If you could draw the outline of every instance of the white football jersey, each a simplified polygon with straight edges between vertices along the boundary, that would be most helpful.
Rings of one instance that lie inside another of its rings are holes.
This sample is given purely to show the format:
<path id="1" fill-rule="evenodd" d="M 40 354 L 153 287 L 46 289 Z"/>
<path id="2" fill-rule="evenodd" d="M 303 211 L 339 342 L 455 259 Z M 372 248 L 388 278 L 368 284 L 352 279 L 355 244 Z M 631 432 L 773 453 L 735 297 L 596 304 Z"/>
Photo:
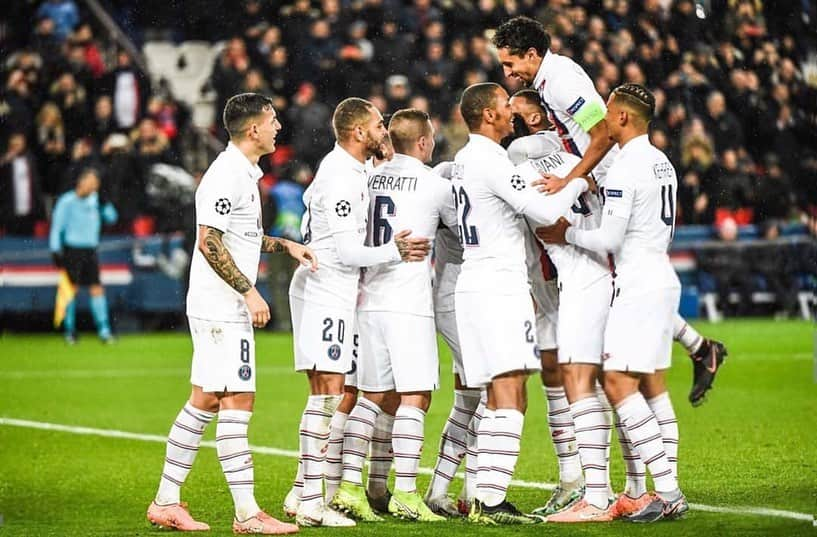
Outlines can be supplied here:
<path id="1" fill-rule="evenodd" d="M 570 244 L 564 245 L 545 245 L 548 254 L 556 268 L 562 285 L 575 285 L 582 289 L 610 273 L 609 264 L 602 254 L 584 249 Z M 601 203 L 598 195 L 585 191 L 579 197 L 574 205 L 563 215 L 574 229 L 594 229 L 599 226 L 601 218 Z M 580 160 L 576 155 L 561 151 L 528 161 L 538 170 L 564 178 Z M 529 277 L 537 279 L 542 272 L 542 265 L 538 255 L 536 260 L 531 260 L 529 256 L 537 251 L 528 247 L 528 259 Z M 528 219 L 532 230 L 542 224 Z"/>
<path id="2" fill-rule="evenodd" d="M 624 145 L 610 169 L 603 195 L 605 216 L 612 216 L 627 219 L 626 233 L 621 248 L 613 254 L 617 286 L 626 285 L 645 291 L 649 290 L 681 286 L 670 260 L 668 253 L 674 230 L 676 199 L 678 185 L 675 169 L 665 154 L 650 143 L 647 135 L 641 135 L 631 140 Z"/>
<path id="3" fill-rule="evenodd" d="M 303 199 L 307 208 L 302 220 L 301 230 L 304 243 L 315 252 L 320 264 L 319 270 L 313 273 L 308 267 L 300 266 L 296 269 L 290 288 L 290 294 L 308 302 L 344 308 L 354 308 L 357 300 L 360 268 L 345 265 L 340 261 L 333 236 L 336 233 L 352 231 L 359 236 L 361 245 L 365 242 L 367 217 L 369 204 L 364 163 L 360 162 L 336 143 L 333 150 L 325 156 L 319 166 L 313 181 L 304 194 Z"/>
<path id="4" fill-rule="evenodd" d="M 596 90 L 592 80 L 582 68 L 570 58 L 547 51 L 542 61 L 532 86 L 539 93 L 542 104 L 547 108 L 549 118 L 559 134 L 564 150 L 581 158 L 590 144 L 589 130 L 603 118 L 607 106 Z M 608 169 L 618 151 L 618 147 L 614 146 L 599 163 L 593 171 L 596 181 L 602 186 L 605 182 Z"/>
<path id="5" fill-rule="evenodd" d="M 380 246 L 391 241 L 395 233 L 410 228 L 414 237 L 426 237 L 433 240 L 440 224 L 451 227 L 456 226 L 456 211 L 454 207 L 450 182 L 439 176 L 417 159 L 406 155 L 395 154 L 392 160 L 377 167 L 370 173 L 368 181 L 369 203 L 367 246 Z M 361 283 L 361 299 L 358 307 L 359 311 L 387 311 L 433 316 L 431 256 L 422 262 L 387 264 L 366 268 Z"/>
<path id="6" fill-rule="evenodd" d="M 485 136 L 471 133 L 467 145 L 456 154 L 452 179 L 453 193 L 458 213 L 458 236 L 464 249 L 462 270 L 457 283 L 457 292 L 489 292 L 495 294 L 515 294 L 529 291 L 524 239 L 527 228 L 523 213 L 534 212 L 555 202 L 529 186 L 531 182 L 542 176 L 530 160 L 514 168 L 503 148 Z M 586 183 L 582 180 L 578 185 L 585 189 Z"/>
<path id="7" fill-rule="evenodd" d="M 463 249 L 459 242 L 455 226 L 451 228 L 441 225 L 437 231 L 434 243 L 434 267 L 435 271 L 434 286 L 434 311 L 440 313 L 451 312 L 455 311 L 454 296 L 456 282 L 460 272 L 463 259 Z M 451 184 L 451 174 L 454 162 L 450 161 L 440 163 L 434 167 L 433 171 L 448 181 L 449 189 Z"/>
<path id="8" fill-rule="evenodd" d="M 195 196 L 197 237 L 191 261 L 190 282 L 187 298 L 187 315 L 205 320 L 234 322 L 249 320 L 249 314 L 244 297 L 225 282 L 211 267 L 198 248 L 198 226 L 212 227 L 223 232 L 223 242 L 239 270 L 254 284 L 257 277 L 263 233 L 261 221 L 261 201 L 257 183 L 264 173 L 257 165 L 251 163 L 235 145 L 229 143 L 208 168 L 197 188 Z"/>

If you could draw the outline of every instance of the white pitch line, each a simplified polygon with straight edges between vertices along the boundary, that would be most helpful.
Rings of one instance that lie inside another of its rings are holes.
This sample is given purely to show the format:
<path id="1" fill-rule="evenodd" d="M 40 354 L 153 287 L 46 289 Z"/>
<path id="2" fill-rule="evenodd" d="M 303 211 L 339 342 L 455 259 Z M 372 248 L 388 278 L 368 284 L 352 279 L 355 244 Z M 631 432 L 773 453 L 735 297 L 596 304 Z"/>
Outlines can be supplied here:
<path id="1" fill-rule="evenodd" d="M 61 432 L 73 434 L 86 435 L 161 443 L 166 443 L 167 436 L 136 433 L 116 430 L 64 425 L 51 423 L 0 417 L 0 425 Z M 805 513 L 751 506 L 739 506 L 727 507 L 690 503 L 690 507 L 695 510 L 718 513 L 741 515 L 751 515 L 782 518 L 806 521 L 814 523 L 815 519 L 814 515 Z M 301 455 L 296 451 L 263 446 L 250 446 L 254 453 L 284 457 L 297 458 Z M 545 490 L 553 490 L 557 484 L 517 480 L 512 480 L 511 485 L 516 487 Z M 216 441 L 202 441 L 201 445 L 205 447 L 216 448 Z M 433 474 L 433 469 L 420 467 L 419 473 L 429 475 Z M 458 477 L 462 478 L 462 474 L 458 473 Z"/>

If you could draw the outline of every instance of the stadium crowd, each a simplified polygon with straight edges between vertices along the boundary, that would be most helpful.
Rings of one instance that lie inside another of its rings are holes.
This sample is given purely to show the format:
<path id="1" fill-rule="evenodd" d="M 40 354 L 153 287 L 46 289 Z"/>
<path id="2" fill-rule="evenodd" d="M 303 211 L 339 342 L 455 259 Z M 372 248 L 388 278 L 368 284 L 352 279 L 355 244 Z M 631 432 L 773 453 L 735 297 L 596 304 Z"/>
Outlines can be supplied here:
<path id="1" fill-rule="evenodd" d="M 817 206 L 817 77 L 814 5 L 810 3 L 718 0 L 712 2 L 644 0 L 471 2 L 452 0 L 279 1 L 245 0 L 237 10 L 230 1 L 108 2 L 109 9 L 137 42 L 153 38 L 226 40 L 225 48 L 214 65 L 210 84 L 217 94 L 215 108 L 220 111 L 229 96 L 245 90 L 272 94 L 283 121 L 282 150 L 263 164 L 267 186 L 314 169 L 319 158 L 331 148 L 330 113 L 335 104 L 350 94 L 369 98 L 384 114 L 409 105 L 429 111 L 439 130 L 436 161 L 449 159 L 466 141 L 467 131 L 455 105 L 463 88 L 478 81 L 509 83 L 488 43 L 489 31 L 510 15 L 526 14 L 541 20 L 553 35 L 552 50 L 575 58 L 590 74 L 603 98 L 621 82 L 643 83 L 656 93 L 658 104 L 651 137 L 669 154 L 681 177 L 679 222 L 684 224 L 759 223 L 773 235 L 777 223 L 813 217 Z M 0 105 L 2 224 L 8 234 L 30 234 L 49 217 L 54 197 L 71 188 L 80 170 L 92 164 L 103 172 L 102 194 L 120 208 L 120 231 L 128 230 L 152 209 L 145 191 L 148 170 L 153 163 L 182 164 L 180 135 L 189 119 L 189 112 L 139 70 L 126 52 L 113 50 L 91 17 L 72 0 L 15 3 L 5 12 L 0 31 L 4 53 Z M 26 169 L 28 181 L 17 178 Z"/>

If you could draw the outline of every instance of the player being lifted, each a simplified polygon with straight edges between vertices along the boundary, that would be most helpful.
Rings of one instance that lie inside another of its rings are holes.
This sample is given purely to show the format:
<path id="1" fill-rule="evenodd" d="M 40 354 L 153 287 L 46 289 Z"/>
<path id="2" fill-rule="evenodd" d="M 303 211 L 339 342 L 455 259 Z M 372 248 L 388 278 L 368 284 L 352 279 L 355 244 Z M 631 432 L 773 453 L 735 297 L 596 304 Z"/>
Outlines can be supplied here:
<path id="1" fill-rule="evenodd" d="M 529 222 L 529 232 L 526 236 L 528 270 L 533 296 L 537 303 L 537 337 L 542 356 L 542 378 L 547 399 L 549 425 L 560 468 L 560 484 L 544 507 L 536 510 L 536 514 L 551 515 L 565 508 L 582 497 L 587 511 L 595 515 L 606 513 L 610 489 L 608 472 L 610 423 L 605 415 L 606 397 L 596 395 L 597 380 L 601 363 L 604 325 L 607 317 L 611 281 L 609 268 L 604 256 L 574 247 L 551 246 L 546 252 L 533 233 L 539 223 Z M 580 161 L 579 157 L 565 151 L 556 133 L 549 130 L 545 112 L 534 90 L 521 90 L 510 99 L 517 125 L 522 123 L 530 135 L 515 139 L 508 150 L 514 164 L 527 161 L 544 173 L 566 174 Z M 575 227 L 586 229 L 597 228 L 601 215 L 600 200 L 596 194 L 588 192 L 581 195 L 576 202 L 564 215 Z M 551 259 L 559 275 L 557 290 L 554 279 L 546 280 L 545 276 L 552 272 Z M 542 157 L 527 160 L 532 145 Z M 547 521 L 560 521 L 560 517 L 550 517 Z"/>
<path id="2" fill-rule="evenodd" d="M 497 30 L 493 39 L 506 76 L 523 81 L 539 93 L 542 102 L 545 106 L 566 150 L 580 157 L 581 161 L 565 176 L 566 180 L 592 172 L 601 189 L 605 187 L 606 172 L 618 150 L 610 139 L 603 119 L 605 112 L 604 102 L 595 89 L 592 81 L 579 65 L 570 59 L 549 51 L 550 37 L 540 22 L 521 16 L 505 21 Z M 706 393 L 711 387 L 717 370 L 727 353 L 722 343 L 705 338 L 688 325 L 680 315 L 675 315 L 673 327 L 673 335 L 687 349 L 694 364 L 693 386 L 689 395 L 690 402 L 696 406 L 703 402 Z M 552 180 L 545 185 L 546 190 L 553 191 L 561 187 L 565 181 Z"/>
<path id="3" fill-rule="evenodd" d="M 424 436 L 425 413 L 429 407 L 432 391 L 438 387 L 438 360 L 431 287 L 431 264 L 429 259 L 422 263 L 383 265 L 367 269 L 363 275 L 357 316 L 360 345 L 357 373 L 358 387 L 362 394 L 346 423 L 343 451 L 343 481 L 330 505 L 358 519 L 377 520 L 369 503 L 385 507 L 388 513 L 406 519 L 431 522 L 444 520 L 425 505 L 416 487 L 416 479 Z M 434 147 L 434 130 L 426 113 L 413 108 L 396 111 L 389 122 L 389 132 L 395 152 L 393 159 L 375 168 L 369 176 L 368 185 L 370 204 L 367 244 L 377 246 L 390 241 L 395 229 L 409 228 L 421 236 L 433 236 L 440 224 L 456 227 L 456 215 L 449 183 L 424 165 L 431 157 Z M 362 471 L 376 422 L 383 412 L 394 415 L 392 439 L 396 480 L 393 494 L 389 499 L 387 490 L 370 491 L 368 500 L 362 484 Z"/>
<path id="4" fill-rule="evenodd" d="M 570 207 L 580 193 L 587 190 L 590 181 L 580 177 L 554 196 L 540 196 L 528 183 L 541 176 L 531 165 L 520 169 L 514 167 L 499 142 L 513 131 L 508 93 L 497 84 L 484 83 L 470 86 L 464 91 L 460 104 L 461 113 L 470 131 L 469 142 L 456 154 L 452 183 L 453 195 L 457 206 L 459 239 L 464 248 L 463 263 L 455 291 L 456 318 L 463 358 L 465 385 L 487 388 L 487 406 L 479 426 L 477 443 L 478 461 L 476 498 L 469 514 L 469 521 L 490 524 L 504 523 L 521 524 L 537 522 L 542 518 L 523 514 L 505 498 L 517 461 L 526 405 L 525 382 L 530 373 L 540 370 L 539 357 L 535 350 L 535 320 L 526 270 L 523 215 L 539 222 L 554 221 Z"/>
<path id="5" fill-rule="evenodd" d="M 255 500 L 253 462 L 246 435 L 254 404 L 256 371 L 253 327 L 263 327 L 270 319 L 269 307 L 255 288 L 260 252 L 287 253 L 301 262 L 304 271 L 317 275 L 317 259 L 308 248 L 287 240 L 265 236 L 261 227 L 261 203 L 257 182 L 263 174 L 258 165 L 258 158 L 275 150 L 275 138 L 281 127 L 269 97 L 246 92 L 229 98 L 223 113 L 223 122 L 231 141 L 205 173 L 196 192 L 197 238 L 191 265 L 187 310 L 193 345 L 190 398 L 176 418 L 168 436 L 165 461 L 158 492 L 147 513 L 148 520 L 160 526 L 182 530 L 209 530 L 209 525 L 194 520 L 180 501 L 180 489 L 192 466 L 207 424 L 218 416 L 216 435 L 217 453 L 235 504 L 234 533 L 282 534 L 298 532 L 298 526 L 277 521 L 262 511 Z"/>
<path id="6" fill-rule="evenodd" d="M 556 224 L 537 231 L 537 235 L 548 243 L 573 245 L 600 253 L 612 253 L 615 264 L 611 304 L 604 335 L 604 388 L 626 429 L 633 447 L 652 475 L 656 492 L 655 497 L 644 493 L 638 499 L 639 508 L 624 518 L 638 522 L 650 522 L 663 518 L 678 518 L 689 509 L 678 485 L 677 474 L 678 427 L 666 387 L 665 374 L 671 363 L 673 320 L 680 300 L 680 283 L 668 255 L 674 227 L 677 184 L 675 170 L 667 157 L 648 141 L 648 126 L 654 114 L 655 100 L 649 91 L 637 84 L 624 84 L 611 92 L 604 121 L 610 136 L 621 149 L 609 170 L 606 186 L 606 199 L 600 228 L 590 230 L 579 229 L 563 219 Z"/>
<path id="7" fill-rule="evenodd" d="M 355 316 L 360 268 L 402 261 L 423 261 L 429 253 L 429 241 L 424 238 L 409 238 L 410 230 L 397 231 L 391 240 L 375 247 L 364 246 L 369 205 L 364 162 L 379 151 L 387 132 L 381 115 L 370 102 L 357 98 L 348 98 L 337 106 L 332 121 L 337 142 L 334 148 L 321 162 L 313 182 L 303 196 L 307 209 L 302 225 L 304 240 L 321 258 L 321 271 L 313 272 L 299 268 L 294 274 L 290 288 L 296 370 L 305 372 L 309 381 L 310 393 L 299 428 L 303 485 L 295 519 L 299 525 L 349 526 L 355 522 L 325 505 L 323 488 L 330 423 L 344 392 L 345 373 L 350 370 L 352 362 Z"/>

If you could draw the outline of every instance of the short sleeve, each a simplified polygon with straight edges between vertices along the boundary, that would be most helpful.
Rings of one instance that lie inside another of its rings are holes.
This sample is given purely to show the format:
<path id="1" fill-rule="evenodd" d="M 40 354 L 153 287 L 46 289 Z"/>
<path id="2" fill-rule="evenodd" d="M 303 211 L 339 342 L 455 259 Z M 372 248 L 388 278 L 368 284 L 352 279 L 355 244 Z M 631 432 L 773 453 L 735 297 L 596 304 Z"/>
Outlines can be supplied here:
<path id="1" fill-rule="evenodd" d="M 606 107 L 589 78 L 578 72 L 573 72 L 559 79 L 559 83 L 553 86 L 552 103 L 554 109 L 563 111 L 569 116 L 586 132 L 602 121 L 606 113 Z M 577 70 L 581 69 L 576 65 Z"/>
<path id="2" fill-rule="evenodd" d="M 327 183 L 321 200 L 325 210 L 329 229 L 331 234 L 350 231 L 357 231 L 360 227 L 360 222 L 365 221 L 365 214 L 369 208 L 363 206 L 364 197 L 362 191 L 363 179 L 348 175 L 341 177 L 331 177 Z"/>
<path id="3" fill-rule="evenodd" d="M 237 208 L 238 196 L 235 186 L 235 182 L 228 177 L 217 174 L 208 174 L 201 182 L 195 196 L 196 204 L 196 214 L 197 224 L 214 228 L 226 233 L 232 212 Z"/>
<path id="4" fill-rule="evenodd" d="M 620 166 L 613 166 L 609 170 L 603 193 L 604 204 L 603 213 L 610 216 L 614 216 L 625 219 L 629 219 L 633 205 L 635 192 L 633 180 L 629 179 Z"/>
<path id="5" fill-rule="evenodd" d="M 528 160 L 517 166 L 513 166 L 508 160 L 507 165 L 491 167 L 488 169 L 497 170 L 489 175 L 487 182 L 488 186 L 491 191 L 511 206 L 518 215 L 524 213 L 525 209 L 532 200 L 542 197 L 530 184 L 542 176 Z"/>

